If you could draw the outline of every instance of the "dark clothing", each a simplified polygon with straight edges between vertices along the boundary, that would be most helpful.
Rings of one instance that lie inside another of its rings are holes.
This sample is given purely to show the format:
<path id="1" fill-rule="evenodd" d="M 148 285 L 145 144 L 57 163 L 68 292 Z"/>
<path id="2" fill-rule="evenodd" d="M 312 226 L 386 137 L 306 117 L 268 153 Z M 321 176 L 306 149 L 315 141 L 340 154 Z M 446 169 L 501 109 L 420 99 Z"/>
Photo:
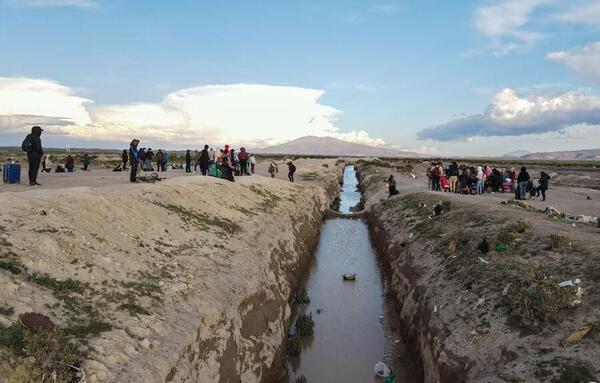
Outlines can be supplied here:
<path id="1" fill-rule="evenodd" d="M 456 176 L 457 178 L 459 175 L 459 169 L 458 165 L 454 164 L 451 164 L 448 169 L 448 177 Z"/>
<path id="2" fill-rule="evenodd" d="M 396 188 L 396 181 L 391 177 L 387 179 L 388 184 L 389 194 L 390 197 L 395 195 L 399 194 L 399 193 Z"/>
<path id="3" fill-rule="evenodd" d="M 437 191 L 441 191 L 440 177 L 438 176 L 432 176 L 431 181 L 432 179 L 432 190 Z"/>
<path id="4" fill-rule="evenodd" d="M 136 182 L 137 178 L 137 170 L 139 163 L 139 154 L 140 154 L 137 149 L 132 146 L 129 150 L 129 158 L 131 170 L 130 177 L 130 181 L 132 182 Z"/>
<path id="5" fill-rule="evenodd" d="M 70 156 L 68 156 L 65 163 L 65 168 L 66 168 L 68 172 L 73 172 L 75 166 L 74 162 L 74 158 Z"/>
<path id="6" fill-rule="evenodd" d="M 209 154 L 207 149 L 203 149 L 200 153 L 199 164 L 200 162 L 200 168 L 203 175 L 206 175 L 208 171 L 209 167 L 209 162 L 210 162 L 209 158 Z"/>
<path id="7" fill-rule="evenodd" d="M 124 150 L 122 154 L 123 170 L 126 170 L 126 166 L 128 162 L 128 156 L 127 151 Z"/>
<path id="8" fill-rule="evenodd" d="M 186 173 L 192 173 L 191 166 L 192 157 L 190 152 L 187 152 L 185 157 L 186 165 L 185 169 Z"/>
<path id="9" fill-rule="evenodd" d="M 247 159 L 240 159 L 240 175 L 249 175 L 247 167 Z"/>
<path id="10" fill-rule="evenodd" d="M 530 176 L 529 176 L 528 172 L 525 171 L 524 173 L 523 171 L 519 173 L 517 181 L 520 183 L 523 182 L 527 182 L 530 180 Z"/>
<path id="11" fill-rule="evenodd" d="M 294 182 L 294 174 L 296 170 L 296 166 L 291 162 L 289 162 L 288 165 L 288 178 L 290 182 Z"/>
<path id="12" fill-rule="evenodd" d="M 27 155 L 29 165 L 28 176 L 30 185 L 34 185 L 37 184 L 37 178 L 41 160 L 42 156 L 39 152 L 28 152 Z"/>
<path id="13" fill-rule="evenodd" d="M 551 177 L 546 174 L 545 173 L 541 175 L 539 181 L 539 190 L 542 191 L 548 190 L 548 186 L 550 178 Z"/>

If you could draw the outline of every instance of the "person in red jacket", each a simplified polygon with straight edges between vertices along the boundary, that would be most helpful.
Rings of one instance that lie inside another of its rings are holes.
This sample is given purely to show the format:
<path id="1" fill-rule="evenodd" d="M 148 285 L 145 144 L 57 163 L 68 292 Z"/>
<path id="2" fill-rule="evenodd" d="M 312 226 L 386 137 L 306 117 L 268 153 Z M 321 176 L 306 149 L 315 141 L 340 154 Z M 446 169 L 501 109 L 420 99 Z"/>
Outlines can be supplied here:
<path id="1" fill-rule="evenodd" d="M 241 147 L 239 152 L 238 154 L 238 158 L 240 162 L 240 175 L 249 175 L 248 170 L 248 154 L 246 151 L 245 147 Z"/>

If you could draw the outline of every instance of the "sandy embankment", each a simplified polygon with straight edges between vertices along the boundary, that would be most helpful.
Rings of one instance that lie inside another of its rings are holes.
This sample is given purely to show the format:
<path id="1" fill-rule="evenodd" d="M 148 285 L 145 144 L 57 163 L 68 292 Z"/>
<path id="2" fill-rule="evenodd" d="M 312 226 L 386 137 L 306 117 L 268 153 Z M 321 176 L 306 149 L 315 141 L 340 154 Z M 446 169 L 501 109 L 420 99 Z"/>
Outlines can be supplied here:
<path id="1" fill-rule="evenodd" d="M 180 177 L 157 184 L 92 188 L 85 187 L 0 194 L 0 235 L 4 245 L 0 258 L 17 268 L 0 270 L 0 302 L 13 313 L 0 316 L 0 325 L 9 326 L 21 313 L 31 311 L 47 314 L 60 328 L 82 328 L 91 348 L 89 359 L 84 364 L 89 382 L 231 382 L 236 381 L 251 382 L 267 381 L 281 372 L 281 350 L 290 314 L 288 299 L 303 266 L 311 257 L 324 211 L 330 203 L 342 172 L 333 160 L 318 160 L 314 167 L 321 175 L 313 182 L 295 184 L 259 177 L 244 177 L 233 183 L 208 177 Z M 0 376 L 9 377 L 19 359 L 7 358 Z"/>
<path id="2" fill-rule="evenodd" d="M 598 229 L 590 225 L 572 225 L 537 212 L 515 208 L 486 198 L 416 191 L 411 178 L 395 173 L 401 194 L 389 199 L 382 180 L 390 174 L 390 169 L 371 166 L 358 169 L 374 244 L 383 263 L 389 269 L 406 339 L 422 366 L 423 382 L 478 382 L 591 381 L 600 378 L 600 267 Z M 576 299 L 577 288 L 558 288 L 559 282 L 580 277 L 582 292 L 581 303 L 570 306 Z M 566 344 L 561 343 L 568 335 L 588 324 L 592 329 L 582 340 Z M 450 202 L 451 208 L 438 217 L 432 217 L 432 207 L 440 201 Z M 483 237 L 489 241 L 491 249 L 484 254 L 478 247 Z M 506 250 L 495 252 L 495 242 L 505 242 Z"/>

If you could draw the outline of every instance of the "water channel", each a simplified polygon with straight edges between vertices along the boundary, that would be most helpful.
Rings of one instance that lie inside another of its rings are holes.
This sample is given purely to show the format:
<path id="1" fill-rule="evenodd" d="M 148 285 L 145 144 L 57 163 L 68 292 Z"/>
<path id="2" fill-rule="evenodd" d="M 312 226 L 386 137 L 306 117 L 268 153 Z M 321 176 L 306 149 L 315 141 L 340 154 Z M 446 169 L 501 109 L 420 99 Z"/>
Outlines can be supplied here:
<path id="1" fill-rule="evenodd" d="M 328 382 L 364 383 L 378 381 L 373 372 L 375 363 L 382 361 L 393 367 L 397 376 L 396 382 L 410 383 L 415 381 L 407 354 L 394 322 L 393 304 L 386 297 L 384 285 L 386 281 L 371 243 L 367 226 L 361 219 L 328 219 L 323 223 L 319 242 L 306 284 L 306 289 L 311 301 L 307 311 L 311 313 L 315 323 L 313 337 L 303 339 L 301 355 L 289 361 L 289 381 L 294 382 L 297 377 L 303 375 L 309 383 Z M 344 181 L 340 196 L 340 212 L 349 213 L 359 202 L 362 194 L 357 190 L 358 182 L 354 168 L 348 165 L 344 171 Z M 356 273 L 356 281 L 344 281 L 341 276 L 346 273 Z"/>

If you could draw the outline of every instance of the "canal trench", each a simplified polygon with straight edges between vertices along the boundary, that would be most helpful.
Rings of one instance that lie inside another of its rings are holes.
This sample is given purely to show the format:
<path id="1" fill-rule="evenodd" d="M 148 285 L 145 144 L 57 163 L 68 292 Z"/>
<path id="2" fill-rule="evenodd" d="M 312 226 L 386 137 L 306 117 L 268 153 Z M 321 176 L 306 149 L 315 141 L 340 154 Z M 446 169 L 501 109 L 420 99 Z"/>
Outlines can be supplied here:
<path id="1" fill-rule="evenodd" d="M 367 224 L 360 219 L 335 218 L 326 220 L 322 225 L 320 237 L 305 285 L 311 303 L 303 311 L 314 319 L 314 336 L 301 338 L 301 355 L 288 360 L 288 381 L 294 383 L 299 376 L 305 376 L 307 383 L 328 382 L 383 382 L 374 375 L 374 365 L 381 360 L 394 369 L 397 383 L 412 383 L 417 381 L 411 358 L 402 340 L 395 310 L 395 303 L 392 292 L 386 288 L 388 279 L 378 260 L 375 250 L 371 243 Z M 346 166 L 339 201 L 339 213 L 351 213 L 361 200 L 356 172 L 353 166 Z M 356 274 L 356 281 L 344 281 L 342 277 L 345 273 Z"/>

